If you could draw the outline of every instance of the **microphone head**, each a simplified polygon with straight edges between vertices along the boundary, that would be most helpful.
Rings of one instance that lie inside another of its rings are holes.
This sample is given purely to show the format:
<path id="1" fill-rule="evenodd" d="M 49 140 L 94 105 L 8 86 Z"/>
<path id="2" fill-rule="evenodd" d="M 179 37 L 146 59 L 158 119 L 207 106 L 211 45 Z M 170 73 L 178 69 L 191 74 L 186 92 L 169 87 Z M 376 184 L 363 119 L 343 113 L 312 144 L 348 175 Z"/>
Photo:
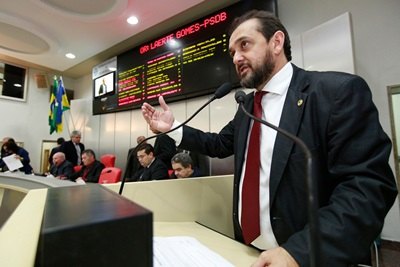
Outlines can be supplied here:
<path id="1" fill-rule="evenodd" d="M 240 90 L 236 92 L 235 95 L 235 99 L 238 104 L 244 103 L 244 101 L 246 94 L 242 91 Z"/>
<path id="2" fill-rule="evenodd" d="M 229 93 L 232 89 L 232 87 L 231 83 L 227 82 L 223 84 L 216 90 L 216 91 L 214 95 L 215 98 L 218 99 L 223 97 Z"/>

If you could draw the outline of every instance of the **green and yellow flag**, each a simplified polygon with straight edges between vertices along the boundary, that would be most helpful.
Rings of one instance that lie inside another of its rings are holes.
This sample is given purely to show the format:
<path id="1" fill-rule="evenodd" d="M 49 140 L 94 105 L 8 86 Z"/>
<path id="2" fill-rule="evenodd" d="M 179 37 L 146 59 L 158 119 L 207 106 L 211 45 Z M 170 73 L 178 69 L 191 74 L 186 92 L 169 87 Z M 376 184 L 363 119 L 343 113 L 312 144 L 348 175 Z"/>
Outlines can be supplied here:
<path id="1" fill-rule="evenodd" d="M 70 107 L 64 86 L 63 84 L 62 77 L 59 78 L 57 82 L 57 76 L 54 76 L 54 81 L 51 92 L 50 103 L 49 123 L 50 129 L 50 135 L 54 132 L 62 132 L 63 128 L 62 119 L 63 112 L 71 108 Z"/>

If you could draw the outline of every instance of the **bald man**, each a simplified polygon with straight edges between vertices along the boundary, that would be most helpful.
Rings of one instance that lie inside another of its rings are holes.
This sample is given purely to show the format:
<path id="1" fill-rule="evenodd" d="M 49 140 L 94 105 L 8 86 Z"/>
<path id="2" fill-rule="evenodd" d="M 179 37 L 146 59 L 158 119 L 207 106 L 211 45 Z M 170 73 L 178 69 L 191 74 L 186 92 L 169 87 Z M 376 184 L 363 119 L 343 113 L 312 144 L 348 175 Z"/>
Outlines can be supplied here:
<path id="1" fill-rule="evenodd" d="M 53 163 L 50 169 L 50 174 L 59 179 L 67 179 L 67 177 L 73 173 L 73 167 L 72 163 L 67 160 L 66 159 L 65 154 L 62 152 L 58 152 L 53 155 Z"/>

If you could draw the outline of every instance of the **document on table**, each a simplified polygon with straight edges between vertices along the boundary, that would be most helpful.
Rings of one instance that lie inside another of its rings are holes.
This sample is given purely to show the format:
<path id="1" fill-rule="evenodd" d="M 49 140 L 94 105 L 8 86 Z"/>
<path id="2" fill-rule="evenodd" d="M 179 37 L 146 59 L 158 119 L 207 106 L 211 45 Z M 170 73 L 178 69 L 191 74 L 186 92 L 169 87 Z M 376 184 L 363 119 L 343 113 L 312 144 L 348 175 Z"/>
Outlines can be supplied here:
<path id="1" fill-rule="evenodd" d="M 185 267 L 189 266 L 194 267 L 235 267 L 233 265 L 221 256 L 208 248 L 202 244 L 196 239 L 192 237 L 182 236 L 178 236 L 174 237 L 153 237 L 153 267 Z"/>
<path id="2" fill-rule="evenodd" d="M 13 171 L 18 169 L 22 167 L 23 167 L 23 165 L 20 160 L 16 158 L 16 154 L 14 154 L 7 156 L 2 158 L 2 159 L 8 168 L 9 171 Z"/>

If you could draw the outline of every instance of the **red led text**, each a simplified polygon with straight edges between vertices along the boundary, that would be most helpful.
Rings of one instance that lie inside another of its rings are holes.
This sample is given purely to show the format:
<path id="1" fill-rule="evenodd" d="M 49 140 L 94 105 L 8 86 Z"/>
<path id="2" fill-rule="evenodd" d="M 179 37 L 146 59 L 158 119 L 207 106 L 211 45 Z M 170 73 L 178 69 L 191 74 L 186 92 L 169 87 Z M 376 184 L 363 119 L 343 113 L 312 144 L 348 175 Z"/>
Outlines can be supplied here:
<path id="1" fill-rule="evenodd" d="M 147 52 L 163 46 L 175 38 L 178 39 L 182 38 L 191 34 L 193 34 L 201 30 L 215 25 L 219 23 L 224 22 L 227 18 L 227 13 L 224 11 L 217 14 L 207 18 L 200 22 L 190 25 L 186 28 L 180 29 L 174 33 L 170 34 L 155 41 L 149 44 L 141 46 L 139 50 L 140 54 L 143 54 Z"/>

